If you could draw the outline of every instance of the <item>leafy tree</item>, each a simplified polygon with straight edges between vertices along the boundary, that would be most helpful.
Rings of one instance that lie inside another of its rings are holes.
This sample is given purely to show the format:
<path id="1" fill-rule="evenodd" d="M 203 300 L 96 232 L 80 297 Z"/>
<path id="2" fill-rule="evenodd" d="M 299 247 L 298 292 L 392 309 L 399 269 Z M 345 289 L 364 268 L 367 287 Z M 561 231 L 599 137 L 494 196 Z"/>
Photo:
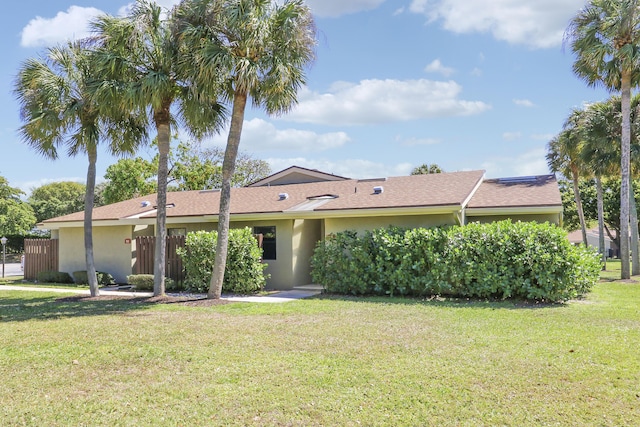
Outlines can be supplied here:
<path id="1" fill-rule="evenodd" d="M 411 175 L 431 174 L 444 172 L 440 167 L 440 166 L 434 163 L 432 164 L 426 164 L 426 163 L 416 167 L 411 171 Z"/>
<path id="2" fill-rule="evenodd" d="M 21 65 L 14 87 L 14 92 L 20 104 L 21 119 L 24 123 L 20 130 L 23 141 L 47 158 L 57 159 L 59 146 L 65 146 L 70 157 L 85 152 L 88 158 L 86 189 L 84 205 L 84 236 L 86 264 L 92 297 L 99 294 L 93 254 L 92 213 L 93 208 L 98 144 L 103 140 L 109 140 L 108 150 L 114 154 L 132 152 L 147 137 L 136 116 L 121 111 L 112 105 L 111 111 L 105 112 L 104 107 L 110 104 L 93 93 L 91 86 L 99 76 L 86 42 L 76 42 L 62 46 L 49 48 L 42 59 L 29 59 Z"/>
<path id="3" fill-rule="evenodd" d="M 567 31 L 567 37 L 570 42 L 572 51 L 576 57 L 573 68 L 575 74 L 586 81 L 589 86 L 602 85 L 611 91 L 619 91 L 621 96 L 622 127 L 621 144 L 621 203 L 620 210 L 621 236 L 629 236 L 630 208 L 629 204 L 631 189 L 630 191 L 631 90 L 638 82 L 638 65 L 640 61 L 640 0 L 592 0 L 580 10 L 572 20 Z M 629 263 L 629 239 L 623 238 L 620 245 L 621 259 L 621 279 L 630 278 Z"/>
<path id="4" fill-rule="evenodd" d="M 103 203 L 108 204 L 115 203 L 148 194 L 155 193 L 157 182 L 153 180 L 157 172 L 157 165 L 140 157 L 121 159 L 116 163 L 111 165 L 107 168 L 104 177 L 107 181 L 104 186 L 102 193 Z"/>
<path id="5" fill-rule="evenodd" d="M 36 218 L 30 205 L 21 200 L 19 197 L 25 193 L 17 188 L 11 187 L 5 177 L 0 176 L 0 236 L 23 234 L 27 233 L 36 223 Z"/>
<path id="6" fill-rule="evenodd" d="M 126 17 L 101 16 L 91 24 L 103 46 L 98 53 L 100 73 L 108 76 L 108 81 L 101 85 L 100 93 L 111 98 L 111 103 L 129 110 L 148 109 L 157 133 L 158 159 L 157 180 L 157 201 L 156 242 L 154 261 L 154 296 L 164 295 L 165 290 L 166 210 L 169 156 L 172 128 L 180 120 L 184 129 L 198 139 L 204 136 L 213 134 L 220 129 L 226 116 L 225 111 L 216 101 L 216 96 L 208 96 L 183 72 L 193 70 L 193 64 L 185 63 L 180 67 L 180 34 L 172 29 L 172 15 L 152 1 L 137 0 Z"/>
<path id="7" fill-rule="evenodd" d="M 83 210 L 84 202 L 84 196 L 86 192 L 86 185 L 76 182 L 67 181 L 65 182 L 56 182 L 43 185 L 32 190 L 31 194 L 27 200 L 35 213 L 37 222 L 56 217 L 65 215 Z"/>
<path id="8" fill-rule="evenodd" d="M 196 190 L 222 188 L 222 165 L 224 158 L 224 150 L 218 147 L 204 148 L 194 143 L 180 143 L 177 148 L 174 161 L 170 173 L 171 178 L 177 185 L 177 190 Z M 253 158 L 247 153 L 239 152 L 236 161 L 236 167 L 231 182 L 231 187 L 242 187 L 265 177 L 272 173 L 267 161 Z"/>
<path id="9" fill-rule="evenodd" d="M 271 0 L 184 0 L 177 9 L 177 16 L 186 47 L 183 51 L 187 56 L 183 63 L 196 66 L 188 71 L 193 72 L 196 86 L 217 95 L 223 88 L 222 98 L 232 103 L 232 115 L 223 164 L 216 253 L 216 257 L 208 297 L 220 298 L 226 264 L 229 235 L 229 219 L 231 188 L 247 101 L 250 96 L 255 107 L 264 107 L 268 114 L 280 114 L 289 110 L 297 101 L 297 91 L 305 82 L 304 69 L 314 57 L 315 29 L 311 12 L 302 0 L 292 0 L 279 4 Z"/>

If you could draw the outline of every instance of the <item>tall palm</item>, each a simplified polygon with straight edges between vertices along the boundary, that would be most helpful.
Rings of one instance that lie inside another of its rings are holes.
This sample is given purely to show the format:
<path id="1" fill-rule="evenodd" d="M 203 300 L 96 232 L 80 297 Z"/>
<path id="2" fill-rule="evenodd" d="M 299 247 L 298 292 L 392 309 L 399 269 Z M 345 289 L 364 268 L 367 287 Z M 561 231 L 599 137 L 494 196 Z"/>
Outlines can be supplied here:
<path id="1" fill-rule="evenodd" d="M 593 104 L 587 109 L 587 132 L 582 154 L 583 159 L 587 164 L 589 170 L 593 171 L 596 177 L 613 177 L 620 174 L 620 143 L 622 128 L 621 97 L 613 96 L 606 101 Z M 631 162 L 631 175 L 636 178 L 640 173 L 640 147 L 638 135 L 638 128 L 640 128 L 640 96 L 636 95 L 631 100 L 631 138 L 630 142 Z M 638 218 L 633 181 L 630 181 L 629 202 L 632 269 L 632 275 L 640 274 L 640 254 L 638 228 Z"/>
<path id="2" fill-rule="evenodd" d="M 171 147 L 171 128 L 179 123 L 188 132 L 198 139 L 216 132 L 223 126 L 226 112 L 214 99 L 197 92 L 197 86 L 182 74 L 179 66 L 179 35 L 172 31 L 170 13 L 152 1 L 138 0 L 133 6 L 130 13 L 123 18 L 104 15 L 91 23 L 102 46 L 98 54 L 100 71 L 110 78 L 99 87 L 99 92 L 110 98 L 115 106 L 129 111 L 146 107 L 157 132 L 158 159 L 157 188 L 156 241 L 154 263 L 154 296 L 165 294 L 166 215 L 168 160 Z"/>
<path id="3" fill-rule="evenodd" d="M 586 224 L 579 187 L 579 181 L 582 173 L 585 169 L 580 155 L 584 141 L 584 111 L 579 109 L 575 109 L 566 121 L 561 132 L 557 135 L 548 143 L 546 159 L 551 171 L 561 173 L 566 177 L 571 177 L 573 184 L 575 201 L 581 229 L 584 246 L 588 244 L 587 239 Z"/>
<path id="4" fill-rule="evenodd" d="M 92 212 L 94 206 L 97 152 L 99 143 L 103 140 L 109 140 L 108 150 L 113 154 L 131 153 L 146 137 L 144 126 L 140 125 L 139 117 L 114 109 L 106 114 L 100 107 L 100 100 L 95 98 L 91 90 L 92 82 L 98 77 L 93 69 L 92 56 L 85 42 L 75 42 L 62 46 L 49 48 L 41 59 L 27 59 L 21 66 L 14 84 L 14 92 L 20 104 L 20 113 L 23 124 L 20 129 L 23 141 L 47 158 L 56 159 L 59 155 L 58 150 L 62 145 L 70 156 L 83 152 L 87 154 L 88 164 L 84 211 L 84 237 L 86 266 L 91 296 L 99 295 L 93 251 Z"/>
<path id="5" fill-rule="evenodd" d="M 616 132 L 616 124 L 620 115 L 610 99 L 608 102 L 601 102 L 590 105 L 586 110 L 585 140 L 581 154 L 582 159 L 587 167 L 593 172 L 596 185 L 597 207 L 599 238 L 599 251 L 602 256 L 602 267 L 606 270 L 604 208 L 602 179 L 619 173 L 620 155 L 616 142 L 619 136 Z"/>
<path id="6" fill-rule="evenodd" d="M 571 21 L 566 34 L 576 58 L 573 67 L 574 73 L 592 86 L 600 84 L 613 91 L 619 91 L 621 96 L 622 124 L 621 151 L 621 199 L 620 214 L 621 232 L 620 247 L 622 263 L 621 268 L 621 279 L 630 278 L 629 263 L 629 242 L 630 152 L 630 142 L 631 138 L 630 113 L 631 88 L 637 84 L 638 75 L 637 71 L 640 60 L 640 0 L 591 0 Z"/>
<path id="7" fill-rule="evenodd" d="M 304 70 L 314 57 L 315 29 L 311 13 L 302 0 L 289 0 L 282 3 L 270 0 L 182 0 L 177 15 L 181 21 L 181 32 L 188 47 L 186 64 L 196 64 L 197 72 L 196 80 L 199 87 L 208 88 L 213 92 L 223 88 L 222 98 L 232 103 L 232 115 L 223 164 L 218 227 L 218 235 L 215 260 L 208 297 L 220 298 L 226 264 L 232 179 L 239 146 L 247 101 L 250 96 L 254 106 L 264 108 L 268 114 L 280 114 L 289 110 L 297 101 L 297 91 L 305 82 Z"/>

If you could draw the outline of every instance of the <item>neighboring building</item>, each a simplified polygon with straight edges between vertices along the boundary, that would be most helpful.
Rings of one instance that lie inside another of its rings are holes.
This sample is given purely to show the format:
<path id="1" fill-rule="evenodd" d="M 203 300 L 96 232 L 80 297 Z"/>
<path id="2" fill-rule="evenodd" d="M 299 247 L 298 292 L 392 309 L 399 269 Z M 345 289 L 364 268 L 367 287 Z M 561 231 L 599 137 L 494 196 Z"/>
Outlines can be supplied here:
<path id="1" fill-rule="evenodd" d="M 264 235 L 263 250 L 269 276 L 267 287 L 274 289 L 286 289 L 311 283 L 309 260 L 317 243 L 329 234 L 347 230 L 362 231 L 386 226 L 427 227 L 468 223 L 474 221 L 486 222 L 509 218 L 516 220 L 562 223 L 562 206 L 558 185 L 553 175 L 484 180 L 484 171 L 471 171 L 372 179 L 351 179 L 294 166 L 243 188 L 232 188 L 231 205 L 231 228 L 250 226 L 256 232 Z M 155 235 L 155 194 L 93 209 L 94 255 L 97 270 L 111 273 L 118 282 L 124 282 L 134 269 L 136 261 L 135 237 Z M 219 190 L 169 192 L 167 199 L 167 227 L 169 235 L 199 230 L 216 230 L 219 201 Z M 51 230 L 53 239 L 59 239 L 59 270 L 70 272 L 85 269 L 83 234 L 83 212 L 43 221 L 38 227 Z"/>
<path id="2" fill-rule="evenodd" d="M 607 234 L 605 232 L 605 237 L 604 241 L 605 245 L 605 253 L 609 258 L 618 257 L 618 251 L 617 246 L 614 241 L 613 243 Z M 587 229 L 587 241 L 588 245 L 599 251 L 599 232 L 597 228 L 592 229 Z M 582 230 L 580 229 L 572 231 L 568 234 L 568 238 L 571 243 L 576 244 L 583 244 Z"/>

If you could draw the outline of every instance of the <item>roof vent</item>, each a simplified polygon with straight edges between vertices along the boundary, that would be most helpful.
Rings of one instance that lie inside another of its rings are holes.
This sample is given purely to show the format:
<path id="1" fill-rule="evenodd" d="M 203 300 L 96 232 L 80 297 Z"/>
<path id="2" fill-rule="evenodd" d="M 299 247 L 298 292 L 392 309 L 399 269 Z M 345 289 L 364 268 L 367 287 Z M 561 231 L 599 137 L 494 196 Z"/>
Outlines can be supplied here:
<path id="1" fill-rule="evenodd" d="M 142 208 L 150 206 L 152 204 L 148 201 L 142 201 L 141 203 L 141 207 L 144 207 Z"/>
<path id="2" fill-rule="evenodd" d="M 379 194 L 383 193 L 384 190 L 382 186 L 374 186 L 373 189 L 374 194 Z"/>
<path id="3" fill-rule="evenodd" d="M 285 200 L 289 198 L 289 197 L 288 193 L 279 193 L 279 200 Z"/>

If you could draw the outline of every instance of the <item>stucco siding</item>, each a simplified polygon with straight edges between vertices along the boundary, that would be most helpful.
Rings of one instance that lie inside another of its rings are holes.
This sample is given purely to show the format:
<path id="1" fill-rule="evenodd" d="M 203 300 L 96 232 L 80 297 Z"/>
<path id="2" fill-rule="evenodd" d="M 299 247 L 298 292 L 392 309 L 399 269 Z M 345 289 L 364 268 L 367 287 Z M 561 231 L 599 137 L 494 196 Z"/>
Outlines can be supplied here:
<path id="1" fill-rule="evenodd" d="M 477 216 L 467 215 L 466 219 L 466 223 L 477 222 L 484 223 L 488 223 L 511 219 L 512 221 L 533 222 L 543 223 L 547 222 L 558 225 L 560 221 L 560 214 L 539 214 L 519 215 L 515 214 L 513 215 L 495 215 Z"/>
<path id="2" fill-rule="evenodd" d="M 293 267 L 293 286 L 306 285 L 312 283 L 310 274 L 311 270 L 310 265 L 310 259 L 313 254 L 316 244 L 322 237 L 322 231 L 321 220 L 295 220 L 293 226 L 293 237 L 292 241 L 293 251 L 293 257 L 292 261 Z"/>
<path id="3" fill-rule="evenodd" d="M 132 239 L 132 226 L 114 226 L 112 227 L 93 227 L 94 259 L 96 270 L 110 273 L 118 283 L 126 283 L 126 276 L 131 274 L 131 243 L 126 243 L 126 239 Z M 80 228 L 65 228 L 59 230 L 60 243 L 60 256 L 59 269 L 72 275 L 74 271 L 81 271 L 86 270 L 84 239 L 84 229 Z"/>
<path id="4" fill-rule="evenodd" d="M 354 230 L 360 233 L 378 228 L 384 228 L 390 226 L 395 226 L 411 228 L 428 227 L 457 224 L 457 218 L 452 214 L 441 214 L 439 215 L 424 215 L 402 216 L 370 217 L 342 218 L 329 218 L 325 219 L 324 233 L 327 235 L 347 230 Z"/>

